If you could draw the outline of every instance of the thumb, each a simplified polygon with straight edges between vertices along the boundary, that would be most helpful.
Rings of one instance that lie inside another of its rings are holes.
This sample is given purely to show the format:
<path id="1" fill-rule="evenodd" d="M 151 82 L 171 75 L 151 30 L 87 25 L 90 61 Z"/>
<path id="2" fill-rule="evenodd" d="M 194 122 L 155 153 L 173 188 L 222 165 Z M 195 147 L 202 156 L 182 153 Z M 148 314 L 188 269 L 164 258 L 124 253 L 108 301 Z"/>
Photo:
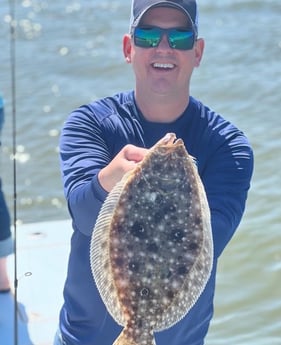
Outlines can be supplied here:
<path id="1" fill-rule="evenodd" d="M 132 145 L 127 145 L 124 151 L 125 159 L 129 161 L 132 161 L 137 163 L 143 160 L 148 151 L 148 149 L 143 148 Z"/>

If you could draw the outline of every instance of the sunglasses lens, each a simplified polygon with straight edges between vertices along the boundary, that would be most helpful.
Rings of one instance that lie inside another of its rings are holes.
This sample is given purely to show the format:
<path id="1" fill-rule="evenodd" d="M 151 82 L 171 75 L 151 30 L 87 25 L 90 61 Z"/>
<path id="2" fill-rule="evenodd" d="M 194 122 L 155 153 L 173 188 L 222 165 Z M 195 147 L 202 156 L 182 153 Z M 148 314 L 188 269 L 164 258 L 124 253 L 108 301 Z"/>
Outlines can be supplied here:
<path id="1" fill-rule="evenodd" d="M 134 31 L 134 42 L 136 46 L 146 48 L 157 47 L 161 39 L 161 31 L 156 28 L 142 28 L 136 27 Z"/>
<path id="2" fill-rule="evenodd" d="M 182 29 L 175 28 L 167 29 L 163 29 L 156 27 L 150 27 L 146 28 L 136 27 L 134 31 L 134 42 L 136 46 L 144 48 L 148 48 L 157 47 L 162 39 L 163 34 L 167 34 L 168 39 L 170 47 L 174 49 L 185 50 L 189 50 L 193 48 L 194 42 L 194 35 L 193 31 Z"/>
<path id="3" fill-rule="evenodd" d="M 190 50 L 193 48 L 194 42 L 194 33 L 191 31 L 182 30 L 178 29 L 173 29 L 169 32 L 168 37 L 169 43 L 172 48 L 182 50 Z"/>

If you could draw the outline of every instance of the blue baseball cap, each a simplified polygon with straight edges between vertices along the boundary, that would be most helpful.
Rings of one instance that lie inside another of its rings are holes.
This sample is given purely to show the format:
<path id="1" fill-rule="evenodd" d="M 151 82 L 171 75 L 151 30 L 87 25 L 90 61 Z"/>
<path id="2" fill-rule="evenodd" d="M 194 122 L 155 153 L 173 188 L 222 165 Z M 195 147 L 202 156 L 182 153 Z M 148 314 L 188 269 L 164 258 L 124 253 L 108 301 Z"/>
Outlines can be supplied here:
<path id="1" fill-rule="evenodd" d="M 132 0 L 131 12 L 130 27 L 130 32 L 132 32 L 132 29 L 138 25 L 143 15 L 150 9 L 156 7 L 169 7 L 177 9 L 183 11 L 189 19 L 191 23 L 196 34 L 198 33 L 198 13 L 197 4 L 195 0 L 170 0 L 166 1 L 152 0 Z"/>

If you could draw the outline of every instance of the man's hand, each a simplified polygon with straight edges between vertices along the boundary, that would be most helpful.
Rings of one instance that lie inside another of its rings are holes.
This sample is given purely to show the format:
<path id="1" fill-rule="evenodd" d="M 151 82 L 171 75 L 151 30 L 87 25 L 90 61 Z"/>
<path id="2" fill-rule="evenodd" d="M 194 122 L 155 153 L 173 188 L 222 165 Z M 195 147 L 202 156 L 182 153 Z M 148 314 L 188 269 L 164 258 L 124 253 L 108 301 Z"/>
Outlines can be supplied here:
<path id="1" fill-rule="evenodd" d="M 98 179 L 102 187 L 108 192 L 112 190 L 116 183 L 120 181 L 125 173 L 135 168 L 136 164 L 141 161 L 147 153 L 148 149 L 142 148 L 129 144 L 124 146 L 121 150 L 107 166 L 100 171 L 98 175 Z"/>

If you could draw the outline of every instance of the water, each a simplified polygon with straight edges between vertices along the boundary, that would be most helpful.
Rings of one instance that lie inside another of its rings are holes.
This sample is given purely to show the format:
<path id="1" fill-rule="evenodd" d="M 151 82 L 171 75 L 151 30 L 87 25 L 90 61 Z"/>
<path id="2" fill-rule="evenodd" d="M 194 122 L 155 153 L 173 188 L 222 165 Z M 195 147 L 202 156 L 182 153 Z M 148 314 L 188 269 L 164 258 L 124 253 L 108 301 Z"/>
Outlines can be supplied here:
<path id="1" fill-rule="evenodd" d="M 200 35 L 206 39 L 205 55 L 201 65 L 193 75 L 192 94 L 232 121 L 248 135 L 255 152 L 255 170 L 245 216 L 236 234 L 220 259 L 215 302 L 216 311 L 206 343 L 208 345 L 256 345 L 281 344 L 281 214 L 280 210 L 281 194 L 280 184 L 281 174 L 281 121 L 280 116 L 281 94 L 281 5 L 280 0 L 234 0 L 200 1 Z M 74 108 L 93 99 L 132 88 L 133 78 L 131 67 L 124 62 L 122 51 L 122 34 L 128 31 L 129 1 L 121 0 L 116 1 L 62 0 L 54 2 L 39 0 L 18 1 L 16 12 L 18 22 L 16 54 L 17 124 L 17 220 L 24 223 L 68 218 L 61 184 L 58 159 L 58 137 L 60 129 L 68 113 Z M 9 205 L 12 211 L 13 187 L 11 97 L 8 2 L 3 0 L 0 7 L 0 91 L 6 99 L 6 121 L 2 139 L 1 175 Z"/>

